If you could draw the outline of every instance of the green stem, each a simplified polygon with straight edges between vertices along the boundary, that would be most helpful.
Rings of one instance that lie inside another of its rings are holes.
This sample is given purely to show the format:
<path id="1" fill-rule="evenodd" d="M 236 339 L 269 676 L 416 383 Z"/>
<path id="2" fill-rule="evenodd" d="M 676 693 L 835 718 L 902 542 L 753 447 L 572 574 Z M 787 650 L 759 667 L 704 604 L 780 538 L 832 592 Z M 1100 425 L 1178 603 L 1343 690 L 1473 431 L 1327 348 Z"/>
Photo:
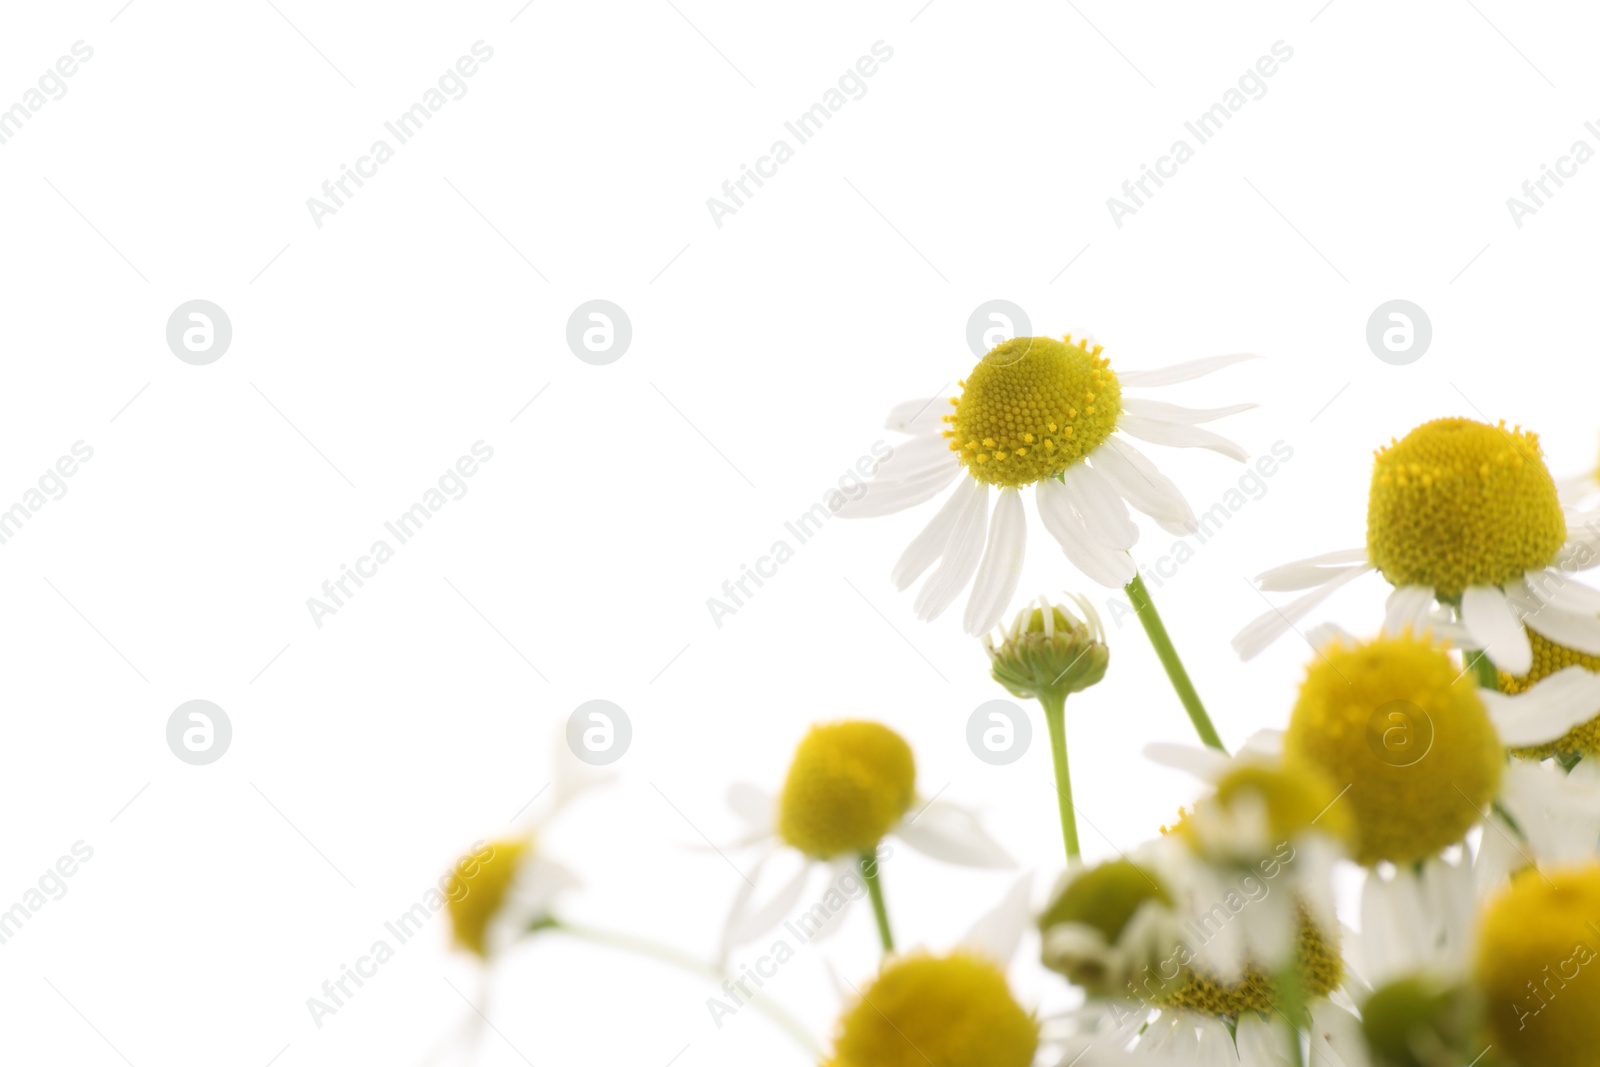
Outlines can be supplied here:
<path id="1" fill-rule="evenodd" d="M 531 930 L 549 929 L 583 940 L 633 953 L 663 962 L 700 976 L 713 984 L 725 985 L 733 979 L 719 967 L 677 949 L 651 941 L 611 931 L 574 924 L 562 920 L 548 919 L 534 925 Z M 749 1003 L 783 1029 L 807 1054 L 820 1060 L 825 1055 L 803 1024 L 782 1009 L 769 1003 L 764 997 L 749 998 Z"/>
<path id="2" fill-rule="evenodd" d="M 1049 729 L 1059 812 L 1064 846 L 1069 863 L 1079 858 L 1080 850 L 1072 793 L 1065 724 L 1065 696 L 1047 692 L 1039 695 Z"/>
<path id="3" fill-rule="evenodd" d="M 1125 586 L 1125 590 L 1177 694 L 1203 743 L 1220 751 L 1226 750 L 1202 703 L 1143 582 L 1142 575 L 1138 575 Z"/>
<path id="4" fill-rule="evenodd" d="M 870 896 L 876 921 L 883 954 L 887 956 L 893 952 L 895 947 L 879 873 L 879 866 L 876 851 L 863 854 L 860 858 L 859 865 Z"/>
<path id="5" fill-rule="evenodd" d="M 1289 1063 L 1295 1067 L 1304 1067 L 1305 1061 L 1301 1042 L 1302 1036 L 1302 1019 L 1305 1014 L 1305 1000 L 1297 960 L 1292 957 L 1282 970 L 1279 979 L 1279 997 L 1282 1003 L 1282 1011 L 1288 1023 Z"/>
<path id="6" fill-rule="evenodd" d="M 1471 654 L 1475 657 L 1473 661 L 1473 666 L 1476 672 L 1478 683 L 1481 688 L 1499 691 L 1499 671 L 1483 649 Z"/>

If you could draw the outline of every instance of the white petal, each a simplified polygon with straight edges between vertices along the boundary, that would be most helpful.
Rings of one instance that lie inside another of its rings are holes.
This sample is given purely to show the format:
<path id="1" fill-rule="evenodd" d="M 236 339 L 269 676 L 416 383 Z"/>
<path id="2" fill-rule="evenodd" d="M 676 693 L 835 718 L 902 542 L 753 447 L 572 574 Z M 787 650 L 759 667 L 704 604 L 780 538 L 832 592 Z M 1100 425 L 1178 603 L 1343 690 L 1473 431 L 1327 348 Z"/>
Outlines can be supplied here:
<path id="1" fill-rule="evenodd" d="M 946 501 L 925 528 L 904 551 L 891 573 L 891 578 L 897 590 L 904 591 L 943 555 L 960 518 L 966 500 L 961 493 L 954 493 Z"/>
<path id="2" fill-rule="evenodd" d="M 728 787 L 726 798 L 729 807 L 751 830 L 773 832 L 777 824 L 777 798 L 761 787 L 745 782 L 735 782 Z"/>
<path id="3" fill-rule="evenodd" d="M 1574 727 L 1600 716 L 1600 676 L 1580 666 L 1569 666 L 1542 680 L 1523 693 L 1508 696 L 1489 690 L 1481 693 L 1502 743 L 1515 747 L 1535 746 L 1557 740 Z"/>
<path id="4" fill-rule="evenodd" d="M 1515 760 L 1506 768 L 1499 799 L 1524 835 L 1526 843 L 1518 848 L 1522 860 L 1548 867 L 1594 861 L 1595 842 L 1600 836 L 1600 780 L 1593 767 L 1580 764 L 1569 774 L 1554 764 Z"/>
<path id="5" fill-rule="evenodd" d="M 979 953 L 1005 968 L 1011 963 L 1019 948 L 1025 931 L 1034 924 L 1030 905 L 1032 880 L 1031 872 L 1022 876 L 1008 892 L 999 905 L 977 920 L 961 940 L 961 946 Z"/>
<path id="6" fill-rule="evenodd" d="M 1069 501 L 1077 512 L 1089 534 L 1106 547 L 1122 551 L 1130 550 L 1138 540 L 1138 527 L 1129 516 L 1127 506 L 1113 484 L 1106 476 L 1082 463 L 1077 463 L 1063 471 L 1061 482 L 1067 491 Z"/>
<path id="7" fill-rule="evenodd" d="M 1531 598 L 1513 597 L 1513 601 L 1524 614 L 1522 618 L 1527 627 L 1558 644 L 1589 655 L 1600 655 L 1600 619 L 1591 616 L 1568 613 L 1551 606 L 1540 608 Z"/>
<path id="8" fill-rule="evenodd" d="M 873 518 L 898 512 L 925 502 L 937 495 L 958 478 L 963 468 L 952 452 L 948 460 L 905 481 L 881 482 L 875 481 L 867 485 L 864 492 L 854 500 L 848 500 L 834 513 L 841 518 Z"/>
<path id="9" fill-rule="evenodd" d="M 972 636 L 980 637 L 992 629 L 1000 621 L 1014 594 L 1020 579 L 1026 546 L 1026 520 L 1021 494 L 1017 488 L 1009 486 L 1001 490 L 996 503 L 985 552 L 975 578 L 964 617 L 965 631 Z"/>
<path id="10" fill-rule="evenodd" d="M 1556 568 L 1548 568 L 1541 571 L 1531 571 L 1524 575 L 1524 584 L 1528 594 L 1541 604 L 1553 607 L 1562 612 L 1590 616 L 1600 615 L 1600 591 L 1583 583 L 1572 580 Z"/>
<path id="11" fill-rule="evenodd" d="M 1252 1012 L 1244 1015 L 1239 1019 L 1236 1036 L 1240 1067 L 1278 1067 L 1289 1064 L 1287 1056 L 1288 1033 L 1284 1026 L 1269 1022 Z"/>
<path id="12" fill-rule="evenodd" d="M 1251 660 L 1277 639 L 1294 628 L 1296 624 L 1345 585 L 1368 572 L 1368 567 L 1345 572 L 1325 585 L 1295 600 L 1281 608 L 1276 608 L 1258 617 L 1233 638 L 1232 645 L 1243 660 Z"/>
<path id="13" fill-rule="evenodd" d="M 921 621 L 930 621 L 943 612 L 967 585 L 978 566 L 984 543 L 988 520 L 988 486 L 973 479 L 964 479 L 957 487 L 956 493 L 966 498 L 962 512 L 943 554 L 939 567 L 929 576 L 916 598 L 915 609 Z"/>
<path id="14" fill-rule="evenodd" d="M 899 825 L 894 832 L 906 844 L 928 856 L 950 864 L 976 868 L 1005 869 L 1015 868 L 1015 862 L 984 829 L 975 814 L 955 804 L 934 800 Z"/>
<path id="15" fill-rule="evenodd" d="M 1409 585 L 1395 587 L 1388 598 L 1383 632 L 1387 635 L 1398 635 L 1408 629 L 1417 635 L 1427 629 L 1436 598 L 1433 590 L 1427 586 Z"/>
<path id="16" fill-rule="evenodd" d="M 751 907 L 750 903 L 753 893 L 744 895 L 741 907 L 724 928 L 723 952 L 758 939 L 779 926 L 797 906 L 804 891 L 810 871 L 810 862 L 802 861 L 794 872 L 764 904 Z"/>
<path id="17" fill-rule="evenodd" d="M 1124 499 L 1135 508 L 1154 519 L 1164 530 L 1177 536 L 1192 535 L 1199 529 L 1193 511 L 1175 484 L 1158 470 L 1154 464 L 1135 447 L 1115 436 L 1110 436 L 1090 456 L 1091 465 L 1107 476 Z"/>
<path id="18" fill-rule="evenodd" d="M 1310 1063 L 1330 1063 L 1344 1067 L 1373 1067 L 1367 1052 L 1367 1044 L 1359 1020 L 1348 1012 L 1325 1001 L 1314 1001 L 1310 1004 L 1311 1024 L 1310 1028 L 1311 1048 Z"/>
<path id="19" fill-rule="evenodd" d="M 1462 621 L 1477 647 L 1487 654 L 1496 666 L 1518 676 L 1525 674 L 1532 668 L 1533 660 L 1531 644 L 1526 631 L 1503 590 L 1494 586 L 1471 586 L 1462 595 Z"/>
<path id="20" fill-rule="evenodd" d="M 1256 403 L 1243 403 L 1220 408 L 1202 409 L 1193 409 L 1159 401 L 1142 398 L 1122 397 L 1121 404 L 1124 412 L 1144 418 L 1182 425 L 1192 425 L 1212 421 L 1259 407 Z"/>
<path id="21" fill-rule="evenodd" d="M 831 939 L 848 924 L 846 920 L 855 901 L 866 894 L 858 858 L 844 857 L 836 860 L 830 865 L 828 887 L 838 892 L 825 898 L 813 898 L 812 906 L 798 915 L 794 921 L 797 927 L 805 933 L 807 945 L 816 945 Z"/>
<path id="22" fill-rule="evenodd" d="M 1082 520 L 1072 508 L 1069 495 L 1061 484 L 1053 479 L 1044 479 L 1036 484 L 1035 498 L 1042 522 L 1072 563 L 1090 579 L 1108 588 L 1121 588 L 1137 575 L 1136 566 L 1129 555 L 1097 544 L 1090 536 Z"/>
<path id="23" fill-rule="evenodd" d="M 1249 453 L 1239 445 L 1211 431 L 1196 427 L 1164 422 L 1138 416 L 1124 414 L 1118 423 L 1118 430 L 1151 443 L 1175 447 L 1197 447 L 1212 450 L 1241 462 L 1248 461 Z"/>
<path id="24" fill-rule="evenodd" d="M 1349 565 L 1368 564 L 1367 554 L 1365 548 L 1334 551 L 1272 568 L 1258 575 L 1256 580 L 1264 591 L 1293 591 L 1317 586 L 1337 576 L 1336 572 Z"/>
<path id="25" fill-rule="evenodd" d="M 937 397 L 912 399 L 896 405 L 891 410 L 885 422 L 885 427 L 898 432 L 910 434 L 923 434 L 931 432 L 940 432 L 948 427 L 941 418 L 953 410 L 948 397 Z"/>
<path id="26" fill-rule="evenodd" d="M 1315 649 L 1325 649 L 1331 645 L 1351 646 L 1359 643 L 1357 639 L 1337 623 L 1325 622 L 1308 628 L 1305 632 L 1305 640 Z"/>
<path id="27" fill-rule="evenodd" d="M 1212 749 L 1167 742 L 1156 742 L 1145 745 L 1141 753 L 1153 762 L 1189 773 L 1203 781 L 1214 783 L 1224 775 L 1233 765 L 1233 760 L 1225 754 Z"/>
<path id="28" fill-rule="evenodd" d="M 1148 388 L 1176 384 L 1198 378 L 1237 363 L 1258 357 L 1251 353 L 1236 353 L 1208 357 L 1159 369 L 1146 371 L 1118 371 L 1117 376 L 1121 385 L 1134 388 Z"/>

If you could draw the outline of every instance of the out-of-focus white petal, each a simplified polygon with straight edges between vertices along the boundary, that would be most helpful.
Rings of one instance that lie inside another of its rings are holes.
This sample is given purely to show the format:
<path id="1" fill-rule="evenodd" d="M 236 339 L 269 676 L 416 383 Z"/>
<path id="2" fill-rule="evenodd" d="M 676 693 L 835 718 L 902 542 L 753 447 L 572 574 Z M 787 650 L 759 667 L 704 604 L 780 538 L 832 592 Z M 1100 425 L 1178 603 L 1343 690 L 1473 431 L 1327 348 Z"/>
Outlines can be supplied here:
<path id="1" fill-rule="evenodd" d="M 1574 727 L 1600 716 L 1600 675 L 1575 664 L 1552 674 L 1520 694 L 1506 695 L 1490 690 L 1480 692 L 1502 742 L 1508 746 L 1531 747 L 1557 740 Z"/>
<path id="2" fill-rule="evenodd" d="M 903 821 L 893 832 L 906 844 L 931 857 L 947 863 L 969 867 L 1003 869 L 1014 868 L 1015 862 L 983 828 L 977 816 L 969 810 L 949 802 L 935 799 Z"/>
<path id="3" fill-rule="evenodd" d="M 1383 632 L 1387 635 L 1398 635 L 1408 629 L 1414 633 L 1421 634 L 1427 627 L 1436 599 L 1435 591 L 1429 587 L 1416 585 L 1396 586 L 1387 599 Z"/>
<path id="4" fill-rule="evenodd" d="M 751 831 L 773 832 L 777 823 L 777 798 L 761 787 L 745 782 L 735 782 L 728 787 L 726 798 L 728 806 Z"/>
<path id="5" fill-rule="evenodd" d="M 1244 661 L 1252 659 L 1281 636 L 1295 628 L 1295 624 L 1303 619 L 1345 585 L 1367 573 L 1368 568 L 1357 568 L 1342 573 L 1325 585 L 1280 608 L 1276 607 L 1260 616 L 1233 638 L 1232 645 Z"/>
<path id="6" fill-rule="evenodd" d="M 1497 666 L 1516 675 L 1526 674 L 1533 666 L 1532 648 L 1527 633 L 1503 590 L 1495 586 L 1471 586 L 1462 595 L 1462 621 L 1477 647 L 1486 653 Z"/>
<path id="7" fill-rule="evenodd" d="M 1018 952 L 1025 931 L 1033 925 L 1031 902 L 1032 875 L 1030 871 L 1019 879 L 996 907 L 978 919 L 961 940 L 960 946 L 981 954 L 1004 968 L 1008 967 Z"/>
<path id="8" fill-rule="evenodd" d="M 802 858 L 796 868 L 765 903 L 752 905 L 754 891 L 741 892 L 724 928 L 719 959 L 724 959 L 732 949 L 756 940 L 780 925 L 799 903 L 811 870 L 811 863 Z M 766 865 L 767 857 L 763 857 L 751 875 L 750 882 L 759 882 L 759 875 Z"/>

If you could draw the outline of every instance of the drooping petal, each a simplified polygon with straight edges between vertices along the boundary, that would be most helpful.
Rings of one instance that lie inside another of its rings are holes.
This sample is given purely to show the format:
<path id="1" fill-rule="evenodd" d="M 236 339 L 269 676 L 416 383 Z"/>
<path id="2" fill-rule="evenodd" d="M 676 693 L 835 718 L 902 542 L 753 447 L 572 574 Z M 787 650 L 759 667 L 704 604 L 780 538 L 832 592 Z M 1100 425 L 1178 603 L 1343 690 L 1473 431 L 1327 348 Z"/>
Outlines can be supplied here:
<path id="1" fill-rule="evenodd" d="M 1121 588 L 1137 575 L 1136 565 L 1126 552 L 1110 549 L 1095 542 L 1072 507 L 1064 486 L 1052 479 L 1044 479 L 1036 484 L 1035 498 L 1043 524 L 1062 549 L 1074 566 L 1092 580 L 1109 588 Z"/>
<path id="2" fill-rule="evenodd" d="M 777 799 L 765 789 L 747 782 L 735 782 L 728 787 L 726 798 L 729 808 L 753 831 L 774 832 L 777 824 Z"/>
<path id="3" fill-rule="evenodd" d="M 930 621 L 946 610 L 970 581 L 979 564 L 988 524 L 988 485 L 972 479 L 964 479 L 955 491 L 964 497 L 963 509 L 947 544 L 939 565 L 920 589 L 915 604 L 915 609 L 921 621 Z"/>
<path id="4" fill-rule="evenodd" d="M 1212 421 L 1259 407 L 1256 403 L 1243 403 L 1224 407 L 1207 409 L 1194 409 L 1146 398 L 1123 397 L 1121 401 L 1122 408 L 1126 413 L 1159 421 L 1183 425 L 1193 425 Z"/>
<path id="5" fill-rule="evenodd" d="M 1538 601 L 1525 590 L 1512 590 L 1510 598 L 1526 626 L 1555 643 L 1588 655 L 1600 655 L 1600 617 L 1564 612 L 1552 605 L 1540 606 Z"/>
<path id="6" fill-rule="evenodd" d="M 886 419 L 885 427 L 894 431 L 909 434 L 941 433 L 948 425 L 941 420 L 943 416 L 950 413 L 952 408 L 947 397 L 939 396 L 928 398 L 919 398 L 905 401 L 894 406 Z"/>
<path id="7" fill-rule="evenodd" d="M 977 952 L 1004 968 L 1011 963 L 1017 952 L 1025 932 L 1033 923 L 1031 903 L 1032 872 L 1019 879 L 996 907 L 978 919 L 961 940 L 960 947 Z"/>
<path id="8" fill-rule="evenodd" d="M 1135 508 L 1154 519 L 1164 530 L 1177 536 L 1186 536 L 1195 533 L 1198 527 L 1193 511 L 1175 484 L 1158 470 L 1154 464 L 1135 447 L 1115 436 L 1110 436 L 1090 456 L 1090 465 L 1107 476 L 1125 500 Z"/>
<path id="9" fill-rule="evenodd" d="M 1520 694 L 1506 695 L 1487 689 L 1480 693 L 1502 742 L 1512 747 L 1531 747 L 1558 740 L 1574 727 L 1600 716 L 1600 676 L 1580 666 L 1570 666 L 1550 675 Z"/>
<path id="10" fill-rule="evenodd" d="M 1195 447 L 1208 449 L 1241 462 L 1247 461 L 1250 455 L 1243 447 L 1220 435 L 1200 427 L 1167 422 L 1125 413 L 1118 422 L 1118 430 L 1151 443 L 1175 447 Z"/>
<path id="11" fill-rule="evenodd" d="M 1318 587 L 1337 577 L 1348 567 L 1367 565 L 1366 549 L 1351 549 L 1332 552 L 1274 567 L 1257 576 L 1258 587 L 1265 592 L 1289 592 Z"/>
<path id="12" fill-rule="evenodd" d="M 838 517 L 851 519 L 880 517 L 898 512 L 925 502 L 940 493 L 959 477 L 963 467 L 951 453 L 949 460 L 931 467 L 904 481 L 870 482 L 860 496 L 853 500 L 848 500 L 835 513 Z"/>
<path id="13" fill-rule="evenodd" d="M 1477 648 L 1482 650 L 1499 667 L 1516 675 L 1526 674 L 1533 666 L 1532 648 L 1525 629 L 1503 590 L 1495 586 L 1471 586 L 1462 595 L 1462 621 Z"/>
<path id="14" fill-rule="evenodd" d="M 1115 550 L 1128 551 L 1137 542 L 1139 530 L 1129 515 L 1126 504 L 1109 479 L 1086 464 L 1078 463 L 1069 467 L 1062 473 L 1061 481 L 1067 492 L 1069 502 L 1078 514 L 1089 534 L 1104 546 Z"/>
<path id="15" fill-rule="evenodd" d="M 955 804 L 935 799 L 897 826 L 894 833 L 909 846 L 931 857 L 954 865 L 990 869 L 1009 869 L 1015 867 L 1015 862 L 987 832 L 975 814 Z"/>
<path id="16" fill-rule="evenodd" d="M 907 547 L 891 572 L 891 578 L 898 591 L 904 591 L 943 555 L 967 503 L 965 496 L 958 491 L 949 497 L 925 528 Z"/>
<path id="17" fill-rule="evenodd" d="M 779 926 L 798 904 L 805 888 L 810 871 L 810 861 L 802 861 L 795 870 L 763 904 L 753 905 L 754 889 L 748 885 L 743 886 L 724 929 L 719 959 L 724 959 L 732 949 L 756 940 Z M 766 865 L 764 857 L 751 874 L 751 882 L 759 882 L 759 875 Z"/>
<path id="18" fill-rule="evenodd" d="M 1410 585 L 1395 587 L 1388 598 L 1383 631 L 1385 635 L 1397 635 L 1408 630 L 1418 635 L 1426 629 L 1435 603 L 1435 592 L 1427 586 Z"/>
<path id="19" fill-rule="evenodd" d="M 1291 630 L 1303 619 L 1345 585 L 1366 574 L 1372 568 L 1358 568 L 1343 572 L 1323 586 L 1280 608 L 1276 607 L 1255 619 L 1232 639 L 1232 645 L 1243 660 L 1251 660 L 1280 637 Z"/>
<path id="20" fill-rule="evenodd" d="M 1552 607 L 1565 613 L 1596 616 L 1600 614 L 1600 591 L 1586 584 L 1572 580 L 1557 568 L 1548 568 L 1543 570 L 1527 572 L 1524 576 L 1524 586 L 1529 596 L 1542 605 Z"/>
<path id="21" fill-rule="evenodd" d="M 1026 517 L 1020 492 L 1016 487 L 1008 486 L 999 493 L 989 532 L 988 543 L 974 581 L 964 617 L 964 629 L 970 636 L 980 637 L 992 630 L 1004 614 L 1019 584 L 1026 547 Z"/>
<path id="22" fill-rule="evenodd" d="M 1143 388 L 1166 386 L 1196 379 L 1237 363 L 1258 357 L 1252 353 L 1236 353 L 1208 357 L 1163 368 L 1145 371 L 1117 371 L 1118 380 L 1124 387 Z"/>
<path id="23" fill-rule="evenodd" d="M 1217 782 L 1233 765 L 1233 760 L 1225 754 L 1212 749 L 1167 742 L 1153 742 L 1145 746 L 1142 751 L 1144 756 L 1153 762 L 1186 772 L 1205 782 Z"/>

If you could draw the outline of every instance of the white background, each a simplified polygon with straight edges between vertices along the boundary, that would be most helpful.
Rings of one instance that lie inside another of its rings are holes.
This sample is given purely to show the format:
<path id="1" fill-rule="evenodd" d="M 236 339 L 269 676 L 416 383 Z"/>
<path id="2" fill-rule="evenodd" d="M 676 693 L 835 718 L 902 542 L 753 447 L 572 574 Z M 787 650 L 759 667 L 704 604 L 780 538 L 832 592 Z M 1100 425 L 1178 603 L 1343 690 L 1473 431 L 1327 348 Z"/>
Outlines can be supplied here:
<path id="1" fill-rule="evenodd" d="M 1148 368 L 1227 350 L 1267 356 L 1201 382 L 1178 400 L 1264 405 L 1218 426 L 1257 455 L 1283 440 L 1295 456 L 1156 596 L 1227 741 L 1282 723 L 1308 651 L 1292 637 L 1246 668 L 1226 640 L 1266 606 L 1244 579 L 1275 562 L 1361 543 L 1370 450 L 1426 419 L 1456 413 L 1538 428 L 1558 477 L 1593 465 L 1593 238 L 1600 164 L 1584 169 L 1519 229 L 1504 202 L 1599 119 L 1593 14 L 1576 4 L 1342 1 L 1283 4 L 816 3 L 786 8 L 710 1 L 423 3 L 102 1 L 6 7 L 0 41 L 0 106 L 10 106 L 81 39 L 95 54 L 0 152 L 7 387 L 0 391 L 0 506 L 10 506 L 79 439 L 95 454 L 0 552 L 6 679 L 0 908 L 13 904 L 78 839 L 95 855 L 0 953 L 6 1062 L 290 1065 L 415 1062 L 463 1019 L 476 976 L 437 920 L 319 1029 L 304 1004 L 476 839 L 498 833 L 554 773 L 560 724 L 583 700 L 616 700 L 636 731 L 616 785 L 567 809 L 543 845 L 586 879 L 567 913 L 709 955 L 739 875 L 702 845 L 737 833 L 722 793 L 737 778 L 775 787 L 808 722 L 845 716 L 881 718 L 912 740 L 923 791 L 971 804 L 1044 885 L 1060 868 L 1046 746 L 1006 769 L 982 765 L 965 747 L 967 715 L 1000 692 L 955 611 L 924 626 L 886 575 L 934 506 L 872 523 L 831 523 L 719 629 L 704 604 L 873 447 L 890 404 L 941 389 L 971 368 L 965 323 L 984 300 L 1016 301 L 1039 333 L 1094 332 L 1116 368 Z M 552 938 L 523 947 L 497 973 L 479 1062 L 804 1063 L 802 1055 L 753 1011 L 714 1028 L 701 984 L 632 958 Z M 1193 784 L 1139 760 L 1144 742 L 1192 736 L 1136 625 L 1124 623 L 1106 683 L 1068 708 L 1088 854 L 1136 845 L 1192 796 Z M 884 873 L 901 941 L 946 948 L 1015 876 L 944 869 L 902 851 Z M 305 604 L 480 439 L 495 457 L 345 608 L 316 627 Z M 1105 204 L 1281 39 L 1294 57 L 1145 207 L 1116 227 Z M 494 58 L 336 214 L 315 226 L 305 204 L 480 39 Z M 704 204 L 881 39 L 894 57 L 720 229 Z M 226 708 L 235 738 L 220 762 L 191 768 L 166 748 L 167 716 L 196 697 Z M 1368 315 L 1394 297 L 1427 309 L 1434 343 L 1413 366 L 1380 363 L 1364 342 Z M 163 336 L 172 309 L 202 297 L 231 316 L 233 346 L 209 367 L 180 363 Z M 581 363 L 564 342 L 568 315 L 594 297 L 626 308 L 634 341 L 611 366 Z M 805 952 L 768 987 L 821 1037 L 839 1007 L 818 949 Z M 1220 456 L 1149 450 L 1203 510 L 1243 473 Z M 841 974 L 859 983 L 875 968 L 874 932 L 864 907 L 825 951 Z M 1084 587 L 1035 521 L 1023 592 Z M 1340 594 L 1324 616 L 1370 631 L 1384 590 L 1376 579 Z M 1063 1001 L 1058 981 L 1023 960 L 1018 996 L 1047 1010 Z M 1173 538 L 1148 525 L 1141 560 L 1167 555 Z"/>

